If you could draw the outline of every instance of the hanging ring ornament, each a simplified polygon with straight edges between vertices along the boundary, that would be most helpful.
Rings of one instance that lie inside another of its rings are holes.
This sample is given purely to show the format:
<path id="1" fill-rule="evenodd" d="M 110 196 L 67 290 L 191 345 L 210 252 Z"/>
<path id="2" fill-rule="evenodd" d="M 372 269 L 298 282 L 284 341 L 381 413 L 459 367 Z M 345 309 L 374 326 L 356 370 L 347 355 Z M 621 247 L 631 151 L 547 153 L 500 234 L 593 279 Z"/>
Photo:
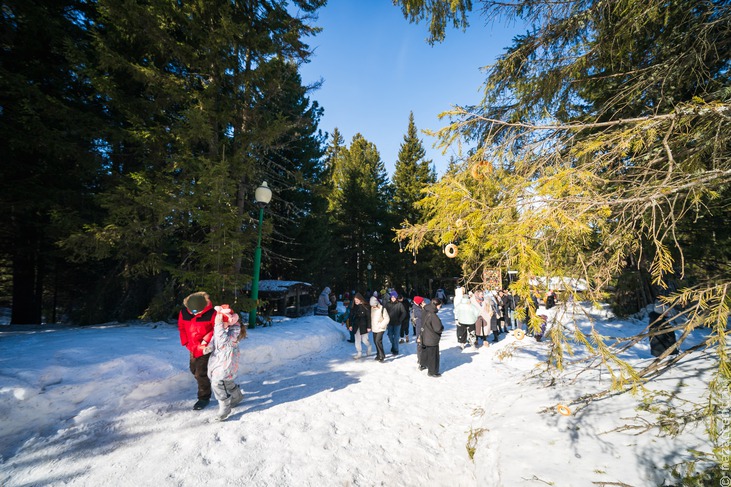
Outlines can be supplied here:
<path id="1" fill-rule="evenodd" d="M 483 179 L 483 175 L 479 172 L 479 167 L 476 163 L 471 169 L 471 174 L 474 179 L 479 180 Z"/>
<path id="2" fill-rule="evenodd" d="M 457 256 L 458 250 L 456 245 L 452 243 L 450 243 L 445 247 L 444 251 L 445 255 L 449 258 L 454 258 Z"/>
<path id="3" fill-rule="evenodd" d="M 571 410 L 566 406 L 562 404 L 560 404 L 557 406 L 557 410 L 561 415 L 566 416 L 570 416 L 571 414 Z"/>
<path id="4" fill-rule="evenodd" d="M 477 180 L 481 180 L 484 179 L 484 172 L 491 172 L 492 167 L 488 161 L 483 160 L 477 163 L 472 167 L 471 172 L 472 177 Z"/>
<path id="5" fill-rule="evenodd" d="M 518 340 L 523 340 L 523 339 L 525 336 L 525 332 L 521 329 L 517 329 L 514 333 L 514 337 Z"/>
<path id="6" fill-rule="evenodd" d="M 460 218 L 458 218 L 455 222 L 456 226 L 459 228 L 460 228 L 464 225 L 464 221 Z"/>

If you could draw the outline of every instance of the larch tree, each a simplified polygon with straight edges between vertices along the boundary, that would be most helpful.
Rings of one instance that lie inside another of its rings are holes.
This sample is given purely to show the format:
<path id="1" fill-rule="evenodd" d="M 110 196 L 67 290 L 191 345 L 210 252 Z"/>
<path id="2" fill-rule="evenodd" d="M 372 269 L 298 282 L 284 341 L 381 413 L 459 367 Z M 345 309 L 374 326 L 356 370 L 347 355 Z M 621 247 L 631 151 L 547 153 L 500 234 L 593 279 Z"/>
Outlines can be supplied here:
<path id="1" fill-rule="evenodd" d="M 729 66 L 731 49 L 731 3 L 721 0 L 588 0 L 503 2 L 484 0 L 477 3 L 487 20 L 520 18 L 531 25 L 486 72 L 483 101 L 477 105 L 458 107 L 444 114 L 452 122 L 437 133 L 444 147 L 458 142 L 470 148 L 447 175 L 430 189 L 420 204 L 428 215 L 427 221 L 402 230 L 399 234 L 414 249 L 433 244 L 456 243 L 468 282 L 481 283 L 483 266 L 499 266 L 520 271 L 514 290 L 528 300 L 533 277 L 554 276 L 581 278 L 588 286 L 588 297 L 598 303 L 631 272 L 649 278 L 648 295 L 636 303 L 642 306 L 658 298 L 680 334 L 679 343 L 639 371 L 617 357 L 618 350 L 594 330 L 588 335 L 554 326 L 549 368 L 561 370 L 574 341 L 595 356 L 589 367 L 610 369 L 612 389 L 576 402 L 578 409 L 607 394 L 639 389 L 687 355 L 703 348 L 715 358 L 716 370 L 703 403 L 673 404 L 671 416 L 661 417 L 657 424 L 673 424 L 681 429 L 688 422 L 705 420 L 714 449 L 700 457 L 717 468 L 730 446 L 720 442 L 724 396 L 731 386 L 728 331 L 731 279 L 728 223 L 731 219 L 729 192 L 731 180 L 731 87 Z M 430 42 L 443 40 L 447 26 L 465 26 L 473 1 L 397 0 L 406 18 L 430 21 Z M 697 326 L 712 330 L 703 343 L 670 357 Z M 621 344 L 628 347 L 652 335 L 649 330 Z M 712 248 L 713 257 L 701 257 Z"/>

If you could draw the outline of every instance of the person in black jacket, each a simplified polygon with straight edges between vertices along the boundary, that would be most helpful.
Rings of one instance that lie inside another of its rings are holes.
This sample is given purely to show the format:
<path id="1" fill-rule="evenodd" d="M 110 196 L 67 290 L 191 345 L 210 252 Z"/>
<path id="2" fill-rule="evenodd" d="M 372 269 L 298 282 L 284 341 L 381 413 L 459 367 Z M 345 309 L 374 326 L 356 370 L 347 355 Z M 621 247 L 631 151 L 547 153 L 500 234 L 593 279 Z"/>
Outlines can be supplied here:
<path id="1" fill-rule="evenodd" d="M 422 306 L 424 302 L 424 298 L 420 296 L 416 296 L 413 298 L 412 317 L 412 321 L 414 328 L 414 339 L 416 343 L 416 347 L 417 363 L 420 371 L 426 368 L 422 363 L 421 333 L 423 320 L 423 311 Z"/>
<path id="2" fill-rule="evenodd" d="M 440 299 L 436 298 L 423 307 L 423 320 L 421 334 L 422 360 L 421 365 L 427 368 L 429 377 L 440 377 L 439 369 L 440 367 L 439 342 L 444 328 L 440 319 L 437 315 L 438 311 L 441 307 L 442 303 Z"/>
<path id="3" fill-rule="evenodd" d="M 650 342 L 651 354 L 655 357 L 659 357 L 669 348 L 673 347 L 676 343 L 676 336 L 671 326 L 663 316 L 653 310 L 648 316 L 649 322 Z M 679 354 L 677 346 L 670 354 Z"/>
<path id="4" fill-rule="evenodd" d="M 391 344 L 391 352 L 395 357 L 399 352 L 399 339 L 401 324 L 406 315 L 404 307 L 401 302 L 398 301 L 398 293 L 392 290 L 389 294 L 389 300 L 383 304 L 389 316 L 389 322 L 387 330 L 387 334 Z"/>
<path id="5" fill-rule="evenodd" d="M 411 306 L 409 299 L 402 295 L 399 295 L 398 300 L 402 305 L 404 309 L 405 313 L 402 320 L 401 325 L 399 343 L 409 342 L 409 330 L 410 326 Z"/>
<path id="6" fill-rule="evenodd" d="M 355 359 L 359 359 L 362 355 L 362 351 L 361 342 L 367 346 L 366 356 L 370 355 L 372 351 L 370 342 L 368 338 L 368 334 L 371 330 L 370 319 L 371 312 L 362 295 L 358 292 L 354 298 L 354 303 L 352 312 L 350 316 L 349 330 L 352 330 L 355 334 L 355 344 L 356 352 Z"/>

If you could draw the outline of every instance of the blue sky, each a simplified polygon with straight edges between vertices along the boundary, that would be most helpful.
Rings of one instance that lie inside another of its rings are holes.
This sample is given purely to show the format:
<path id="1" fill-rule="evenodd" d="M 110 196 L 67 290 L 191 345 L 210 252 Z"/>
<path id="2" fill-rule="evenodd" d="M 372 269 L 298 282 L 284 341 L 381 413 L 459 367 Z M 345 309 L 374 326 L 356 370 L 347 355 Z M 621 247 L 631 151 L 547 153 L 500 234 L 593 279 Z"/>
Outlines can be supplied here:
<path id="1" fill-rule="evenodd" d="M 314 23 L 325 30 L 308 41 L 314 52 L 311 62 L 301 67 L 303 82 L 310 83 L 322 78 L 323 86 L 310 95 L 326 110 L 320 125 L 322 130 L 331 133 L 336 126 L 349 146 L 353 136 L 359 132 L 377 147 L 390 177 L 407 129 L 409 112 L 413 110 L 417 129 L 439 129 L 447 123 L 438 119 L 438 114 L 455 106 L 480 102 L 484 75 L 480 68 L 493 62 L 511 43 L 513 36 L 523 31 L 517 27 L 498 20 L 487 25 L 485 19 L 473 13 L 470 18 L 471 25 L 466 32 L 450 29 L 443 43 L 430 46 L 427 42 L 427 23 L 410 24 L 390 0 L 330 0 L 327 6 L 319 11 L 319 20 Z M 441 150 L 433 149 L 434 139 L 420 133 L 428 158 L 432 159 L 439 175 L 444 174 L 451 154 L 442 155 Z"/>

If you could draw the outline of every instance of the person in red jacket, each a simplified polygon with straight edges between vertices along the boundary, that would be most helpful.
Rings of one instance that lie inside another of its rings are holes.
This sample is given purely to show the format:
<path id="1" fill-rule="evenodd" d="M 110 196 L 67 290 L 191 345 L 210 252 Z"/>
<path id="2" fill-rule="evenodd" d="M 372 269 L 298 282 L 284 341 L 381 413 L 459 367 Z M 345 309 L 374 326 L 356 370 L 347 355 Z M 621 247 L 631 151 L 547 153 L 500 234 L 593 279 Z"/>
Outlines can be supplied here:
<path id="1" fill-rule="evenodd" d="M 209 404 L 212 392 L 210 380 L 208 376 L 208 362 L 210 358 L 210 352 L 206 354 L 204 350 L 212 339 L 216 312 L 206 292 L 197 292 L 187 296 L 183 302 L 184 306 L 179 313 L 178 322 L 181 344 L 190 351 L 190 370 L 198 383 L 198 400 L 192 409 L 201 410 Z"/>

